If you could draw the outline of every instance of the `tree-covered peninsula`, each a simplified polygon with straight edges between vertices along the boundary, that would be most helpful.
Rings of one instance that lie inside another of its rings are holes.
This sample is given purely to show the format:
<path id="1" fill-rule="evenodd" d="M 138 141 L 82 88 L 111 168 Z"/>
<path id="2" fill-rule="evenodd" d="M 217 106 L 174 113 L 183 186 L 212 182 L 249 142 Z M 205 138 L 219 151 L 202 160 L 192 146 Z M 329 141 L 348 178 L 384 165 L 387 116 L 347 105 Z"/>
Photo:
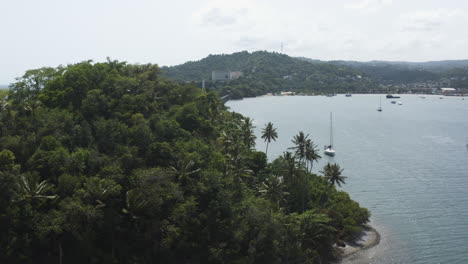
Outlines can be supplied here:
<path id="1" fill-rule="evenodd" d="M 269 163 L 264 152 L 256 151 L 251 119 L 228 111 L 215 93 L 206 93 L 192 84 L 179 84 L 163 78 L 157 65 L 134 65 L 110 60 L 105 63 L 84 62 L 72 65 L 28 71 L 10 86 L 9 94 L 0 99 L 0 263 L 326 263 L 336 256 L 336 244 L 341 244 L 363 228 L 369 217 L 369 212 L 334 185 L 344 183 L 343 170 L 334 164 L 324 168 L 323 176 L 310 173 L 311 166 L 319 156 L 308 153 L 314 145 L 307 136 L 297 137 L 284 155 Z"/>

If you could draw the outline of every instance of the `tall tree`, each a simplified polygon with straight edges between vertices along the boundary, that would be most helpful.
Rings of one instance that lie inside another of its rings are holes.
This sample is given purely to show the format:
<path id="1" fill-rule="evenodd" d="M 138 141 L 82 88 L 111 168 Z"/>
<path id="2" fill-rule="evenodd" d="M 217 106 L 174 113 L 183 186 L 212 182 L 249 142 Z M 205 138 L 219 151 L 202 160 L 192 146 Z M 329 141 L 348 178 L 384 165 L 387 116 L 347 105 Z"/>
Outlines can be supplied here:
<path id="1" fill-rule="evenodd" d="M 253 120 L 248 117 L 244 118 L 242 123 L 241 124 L 241 132 L 243 141 L 245 145 L 248 149 L 253 149 L 251 148 L 255 147 L 255 141 L 256 137 L 253 130 L 255 127 L 253 124 Z"/>
<path id="2" fill-rule="evenodd" d="M 325 165 L 323 171 L 321 171 L 325 177 L 331 185 L 336 185 L 336 184 L 341 187 L 341 184 L 345 184 L 345 179 L 348 177 L 343 176 L 342 173 L 344 169 L 341 169 L 339 165 L 335 163 L 333 164 L 327 163 L 329 164 Z"/>
<path id="3" fill-rule="evenodd" d="M 276 128 L 274 128 L 272 123 L 270 122 L 267 124 L 266 124 L 265 128 L 262 129 L 262 134 L 261 138 L 265 140 L 266 143 L 267 141 L 266 152 L 265 152 L 267 155 L 269 143 L 273 140 L 274 142 L 278 138 L 278 134 L 276 130 Z"/>
<path id="4" fill-rule="evenodd" d="M 284 201 L 284 196 L 288 195 L 289 193 L 285 191 L 285 186 L 283 183 L 283 177 L 277 177 L 276 175 L 272 175 L 271 177 L 267 179 L 263 182 L 259 192 L 263 195 L 269 200 L 271 201 L 275 209 L 278 210 L 281 208 L 280 203 Z"/>
<path id="5" fill-rule="evenodd" d="M 311 172 L 313 167 L 313 163 L 314 161 L 317 162 L 321 157 L 319 154 L 319 152 L 316 145 L 309 139 L 307 141 L 306 139 L 305 150 L 305 159 L 308 164 L 309 170 Z M 309 166 L 310 163 L 310 168 Z"/>
<path id="6" fill-rule="evenodd" d="M 305 135 L 303 131 L 300 131 L 298 134 L 293 137 L 292 143 L 296 144 L 294 145 L 296 146 L 288 148 L 291 149 L 295 150 L 295 155 L 298 159 L 301 164 L 304 160 L 306 155 L 306 147 L 309 134 Z"/>

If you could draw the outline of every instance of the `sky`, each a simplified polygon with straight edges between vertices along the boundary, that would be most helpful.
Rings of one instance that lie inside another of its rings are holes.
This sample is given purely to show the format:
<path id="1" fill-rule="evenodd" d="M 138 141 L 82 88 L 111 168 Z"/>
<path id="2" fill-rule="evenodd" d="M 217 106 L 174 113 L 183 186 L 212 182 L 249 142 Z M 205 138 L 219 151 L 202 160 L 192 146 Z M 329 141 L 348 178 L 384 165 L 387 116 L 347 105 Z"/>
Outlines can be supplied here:
<path id="1" fill-rule="evenodd" d="M 210 54 L 227 54 L 245 50 L 250 51 L 263 50 L 281 52 L 281 45 L 285 54 L 323 60 L 346 60 L 367 61 L 371 60 L 424 61 L 456 59 L 468 59 L 468 1 L 463 0 L 265 0 L 47 0 L 0 0 L 0 84 L 12 83 L 27 70 L 43 67 L 54 67 L 88 60 L 105 61 L 107 57 L 131 63 L 154 63 L 164 67 L 202 59 Z"/>

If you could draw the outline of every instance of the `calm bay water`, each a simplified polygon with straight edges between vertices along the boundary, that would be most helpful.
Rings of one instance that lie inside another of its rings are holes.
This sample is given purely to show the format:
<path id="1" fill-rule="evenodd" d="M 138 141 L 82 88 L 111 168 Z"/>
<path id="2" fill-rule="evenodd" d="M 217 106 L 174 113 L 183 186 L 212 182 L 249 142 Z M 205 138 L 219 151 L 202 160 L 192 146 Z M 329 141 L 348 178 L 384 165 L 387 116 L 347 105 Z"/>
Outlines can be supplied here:
<path id="1" fill-rule="evenodd" d="M 227 102 L 231 110 L 253 118 L 257 137 L 257 149 L 265 151 L 266 144 L 260 138 L 261 130 L 267 122 L 272 122 L 277 129 L 279 136 L 278 141 L 270 143 L 268 156 L 271 161 L 293 145 L 290 140 L 302 129 L 322 149 L 329 141 L 329 113 L 333 112 L 334 143 L 337 154 L 334 158 L 323 156 L 319 163 L 314 165 L 314 172 L 318 173 L 328 161 L 339 163 L 348 178 L 343 188 L 352 198 L 372 211 L 372 224 L 382 236 L 381 244 L 371 249 L 358 253 L 343 263 L 468 263 L 468 98 L 428 96 L 424 99 L 414 95 L 403 95 L 401 99 L 391 99 L 401 101 L 404 105 L 390 104 L 390 100 L 382 96 L 382 112 L 376 111 L 381 95 L 354 95 L 350 97 L 340 95 L 333 97 L 314 96 L 274 97 L 261 97 Z"/>

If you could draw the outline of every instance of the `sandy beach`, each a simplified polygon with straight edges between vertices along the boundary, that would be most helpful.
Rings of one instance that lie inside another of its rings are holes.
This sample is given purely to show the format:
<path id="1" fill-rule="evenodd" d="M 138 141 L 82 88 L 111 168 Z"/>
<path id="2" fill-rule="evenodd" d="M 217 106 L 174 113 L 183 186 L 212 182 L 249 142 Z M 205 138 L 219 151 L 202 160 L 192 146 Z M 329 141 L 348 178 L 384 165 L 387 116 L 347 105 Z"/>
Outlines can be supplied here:
<path id="1" fill-rule="evenodd" d="M 342 260 L 343 259 L 349 257 L 355 253 L 364 250 L 368 249 L 375 246 L 379 244 L 380 240 L 380 235 L 375 229 L 370 226 L 368 226 L 365 230 L 360 233 L 355 241 L 351 243 L 350 242 L 346 242 L 346 247 L 342 247 L 338 248 Z"/>

